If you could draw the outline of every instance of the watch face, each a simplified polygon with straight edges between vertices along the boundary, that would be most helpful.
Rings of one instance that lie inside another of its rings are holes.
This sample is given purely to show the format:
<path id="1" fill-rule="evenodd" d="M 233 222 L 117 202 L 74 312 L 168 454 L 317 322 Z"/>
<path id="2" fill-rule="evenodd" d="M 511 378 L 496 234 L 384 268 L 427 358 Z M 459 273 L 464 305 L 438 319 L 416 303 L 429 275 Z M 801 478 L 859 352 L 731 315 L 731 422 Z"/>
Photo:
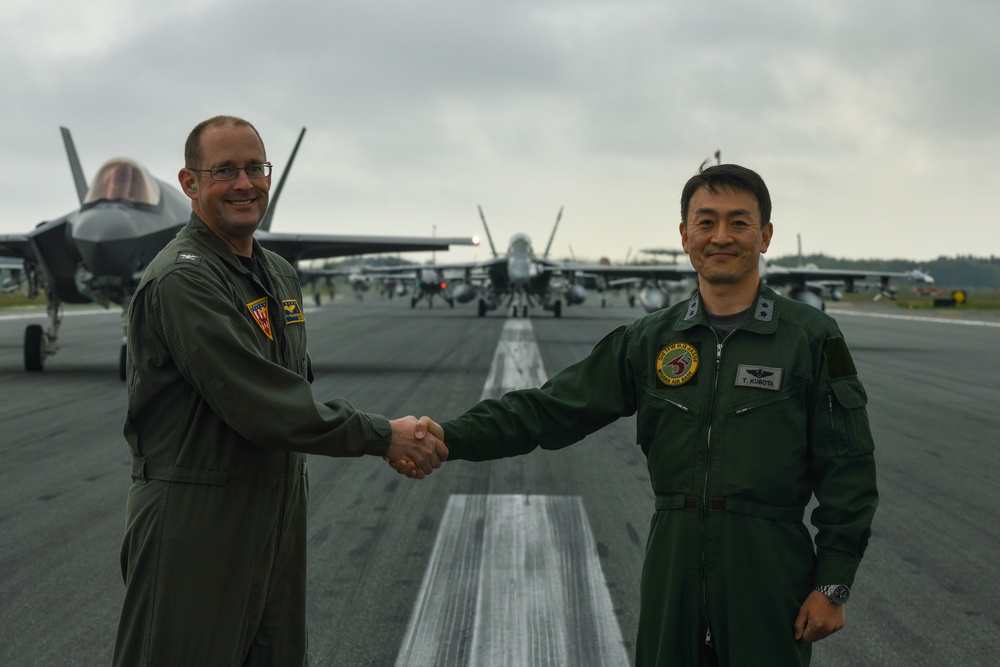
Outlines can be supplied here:
<path id="1" fill-rule="evenodd" d="M 829 596 L 831 600 L 834 604 L 840 605 L 844 604 L 848 600 L 850 593 L 849 588 L 845 585 L 836 585 L 833 589 Z"/>

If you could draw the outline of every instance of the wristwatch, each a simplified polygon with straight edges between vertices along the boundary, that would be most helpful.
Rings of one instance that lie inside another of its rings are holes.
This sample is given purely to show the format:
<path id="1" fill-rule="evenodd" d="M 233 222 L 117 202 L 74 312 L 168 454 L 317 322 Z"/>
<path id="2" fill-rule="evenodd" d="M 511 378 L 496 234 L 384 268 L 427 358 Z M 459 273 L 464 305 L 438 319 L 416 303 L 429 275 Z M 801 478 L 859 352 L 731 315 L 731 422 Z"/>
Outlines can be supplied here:
<path id="1" fill-rule="evenodd" d="M 819 585 L 815 588 L 827 597 L 833 605 L 842 605 L 847 602 L 850 595 L 850 588 L 846 585 L 840 584 Z"/>

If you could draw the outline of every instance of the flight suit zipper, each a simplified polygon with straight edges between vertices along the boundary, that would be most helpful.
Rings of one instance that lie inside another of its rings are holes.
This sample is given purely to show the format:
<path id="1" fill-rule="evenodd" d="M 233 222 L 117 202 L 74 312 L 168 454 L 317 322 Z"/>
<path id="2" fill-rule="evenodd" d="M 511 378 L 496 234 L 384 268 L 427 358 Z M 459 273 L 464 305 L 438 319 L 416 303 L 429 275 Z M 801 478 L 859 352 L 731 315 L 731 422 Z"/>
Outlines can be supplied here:
<path id="1" fill-rule="evenodd" d="M 723 339 L 719 340 L 718 334 L 713 327 L 711 330 L 716 341 L 716 352 L 713 379 L 713 385 L 706 446 L 706 460 L 702 495 L 700 505 L 702 524 L 702 542 L 701 563 L 704 621 L 706 632 L 704 640 L 706 646 L 712 646 L 713 642 L 709 620 L 707 594 L 707 567 L 706 563 L 707 535 L 708 489 L 712 443 L 712 433 L 714 421 L 715 407 L 718 390 L 718 382 L 721 366 L 721 357 L 724 345 L 728 338 L 735 332 L 729 331 Z"/>

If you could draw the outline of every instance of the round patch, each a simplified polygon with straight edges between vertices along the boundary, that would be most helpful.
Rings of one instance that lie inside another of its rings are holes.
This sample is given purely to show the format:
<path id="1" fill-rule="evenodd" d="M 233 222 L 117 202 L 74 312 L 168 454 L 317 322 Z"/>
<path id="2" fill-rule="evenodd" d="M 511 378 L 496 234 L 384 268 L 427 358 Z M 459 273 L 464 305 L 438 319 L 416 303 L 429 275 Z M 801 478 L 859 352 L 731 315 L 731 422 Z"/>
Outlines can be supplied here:
<path id="1" fill-rule="evenodd" d="M 656 363 L 656 369 L 659 379 L 666 384 L 672 386 L 684 384 L 693 376 L 697 369 L 699 358 L 695 348 L 685 343 L 674 343 L 666 347 L 659 353 Z"/>

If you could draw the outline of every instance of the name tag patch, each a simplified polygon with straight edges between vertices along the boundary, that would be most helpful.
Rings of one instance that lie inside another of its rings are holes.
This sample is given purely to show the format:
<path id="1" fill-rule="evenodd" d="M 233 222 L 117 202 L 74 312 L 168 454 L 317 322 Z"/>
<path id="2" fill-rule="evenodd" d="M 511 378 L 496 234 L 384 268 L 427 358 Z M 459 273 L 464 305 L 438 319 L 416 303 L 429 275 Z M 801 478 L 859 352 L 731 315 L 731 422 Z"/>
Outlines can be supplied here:
<path id="1" fill-rule="evenodd" d="M 305 318 L 304 313 L 297 301 L 298 300 L 290 299 L 282 302 L 286 324 L 301 323 L 305 323 Z"/>
<path id="2" fill-rule="evenodd" d="M 781 387 L 783 369 L 763 366 L 741 364 L 738 368 L 735 385 L 741 387 L 752 387 L 778 391 Z"/>

